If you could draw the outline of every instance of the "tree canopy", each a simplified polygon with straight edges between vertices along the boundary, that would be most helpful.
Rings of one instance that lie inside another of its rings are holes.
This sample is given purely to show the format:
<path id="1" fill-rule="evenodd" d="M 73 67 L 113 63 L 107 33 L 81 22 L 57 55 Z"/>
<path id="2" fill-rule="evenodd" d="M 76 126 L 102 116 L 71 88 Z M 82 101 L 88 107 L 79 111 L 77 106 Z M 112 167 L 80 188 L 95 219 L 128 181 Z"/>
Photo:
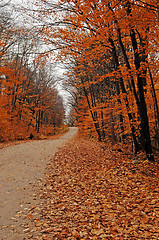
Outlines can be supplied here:
<path id="1" fill-rule="evenodd" d="M 54 1 L 50 0 L 40 0 L 35 3 L 34 8 L 28 11 L 25 7 L 24 12 L 35 21 L 30 32 L 34 33 L 34 37 L 29 40 L 30 46 L 34 46 L 33 53 L 35 49 L 34 43 L 38 37 L 45 47 L 43 53 L 34 61 L 39 63 L 44 66 L 40 71 L 36 71 L 36 80 L 33 81 L 33 88 L 38 86 L 40 76 L 46 77 L 45 61 L 53 52 L 56 57 L 56 61 L 61 61 L 67 68 L 65 79 L 65 86 L 71 94 L 72 104 L 75 110 L 72 110 L 73 118 L 78 126 L 89 136 L 104 142 L 111 141 L 132 144 L 134 153 L 144 150 L 149 160 L 154 160 L 152 148 L 158 148 L 159 138 L 158 81 L 158 28 L 159 12 L 157 0 L 138 1 L 130 0 L 99 1 L 67 0 Z M 35 96 L 31 98 L 35 105 L 34 107 L 37 111 L 36 120 L 41 116 L 41 105 L 43 105 L 42 110 L 50 109 L 44 105 L 49 102 L 48 98 L 44 100 L 47 91 L 52 91 L 47 88 L 45 83 L 42 90 L 36 89 L 34 93 Z M 24 72 L 26 72 L 26 67 L 19 58 L 15 58 L 11 65 L 14 65 L 17 60 L 23 69 L 21 73 L 17 72 L 15 74 L 22 74 L 24 79 Z M 12 92 L 14 94 L 19 90 L 21 83 L 16 83 Z M 5 40 L 1 40 L 3 48 L 8 46 Z M 18 102 L 14 95 L 12 102 L 14 107 L 14 101 Z M 29 74 L 34 75 L 31 69 L 29 69 Z M 24 85 L 24 81 L 20 76 L 20 80 Z M 38 119 L 35 127 L 38 129 Z M 11 35 L 10 39 L 12 39 L 12 30 Z"/>

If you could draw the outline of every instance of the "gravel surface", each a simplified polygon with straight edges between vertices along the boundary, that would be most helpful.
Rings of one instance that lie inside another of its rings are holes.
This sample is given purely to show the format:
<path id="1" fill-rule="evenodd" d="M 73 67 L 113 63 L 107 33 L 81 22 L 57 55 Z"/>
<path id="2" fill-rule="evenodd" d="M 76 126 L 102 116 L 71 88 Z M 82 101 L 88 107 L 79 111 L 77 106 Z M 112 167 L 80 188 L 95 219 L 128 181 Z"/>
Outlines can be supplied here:
<path id="1" fill-rule="evenodd" d="M 40 187 L 44 178 L 44 174 L 46 166 L 49 162 L 49 161 L 62 145 L 74 136 L 77 132 L 77 128 L 72 127 L 64 136 L 63 135 L 60 139 L 52 140 L 34 141 L 12 146 L 6 147 L 0 150 L 0 239 L 14 240 L 18 240 L 27 239 L 25 232 L 24 226 L 26 225 L 26 217 L 23 217 L 29 209 L 35 206 L 40 200 L 36 194 L 37 191 Z"/>

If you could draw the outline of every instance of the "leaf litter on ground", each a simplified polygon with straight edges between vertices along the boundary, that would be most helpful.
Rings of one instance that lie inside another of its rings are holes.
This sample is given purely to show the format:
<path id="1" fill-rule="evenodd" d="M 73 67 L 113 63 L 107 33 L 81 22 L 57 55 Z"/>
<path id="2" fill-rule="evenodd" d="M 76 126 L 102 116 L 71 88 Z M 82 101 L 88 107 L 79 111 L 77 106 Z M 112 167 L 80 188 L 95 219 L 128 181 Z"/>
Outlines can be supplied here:
<path id="1" fill-rule="evenodd" d="M 39 193 L 42 203 L 31 209 L 28 217 L 34 224 L 34 228 L 29 228 L 28 238 L 42 240 L 61 239 L 76 240 L 89 239 L 93 240 L 104 239 L 117 239 L 121 240 L 132 239 L 136 240 L 141 239 L 159 239 L 159 202 L 158 195 L 159 191 L 158 180 L 158 167 L 157 163 L 150 163 L 141 156 L 134 160 L 131 154 L 126 154 L 121 151 L 116 150 L 114 146 L 110 146 L 106 147 L 104 144 L 82 139 L 75 139 L 66 145 L 57 152 L 47 168 L 45 182 Z"/>

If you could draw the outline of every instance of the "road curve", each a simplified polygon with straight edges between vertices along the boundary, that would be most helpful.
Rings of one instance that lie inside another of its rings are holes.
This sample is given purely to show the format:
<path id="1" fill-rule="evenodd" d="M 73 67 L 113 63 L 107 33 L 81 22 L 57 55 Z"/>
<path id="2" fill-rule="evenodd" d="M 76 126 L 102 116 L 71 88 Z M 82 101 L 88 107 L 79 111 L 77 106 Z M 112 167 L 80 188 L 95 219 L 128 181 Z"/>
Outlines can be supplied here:
<path id="1" fill-rule="evenodd" d="M 36 204 L 39 200 L 36 196 L 35 192 L 40 185 L 44 176 L 45 169 L 49 161 L 58 149 L 60 147 L 70 139 L 77 133 L 77 128 L 72 127 L 67 133 L 60 138 L 55 140 L 51 140 L 35 141 L 24 143 L 17 145 L 7 147 L 0 150 L 0 239 L 14 240 L 18 240 L 27 239 L 25 234 L 22 232 L 22 228 L 25 224 L 26 218 L 22 217 L 24 212 L 32 206 Z"/>

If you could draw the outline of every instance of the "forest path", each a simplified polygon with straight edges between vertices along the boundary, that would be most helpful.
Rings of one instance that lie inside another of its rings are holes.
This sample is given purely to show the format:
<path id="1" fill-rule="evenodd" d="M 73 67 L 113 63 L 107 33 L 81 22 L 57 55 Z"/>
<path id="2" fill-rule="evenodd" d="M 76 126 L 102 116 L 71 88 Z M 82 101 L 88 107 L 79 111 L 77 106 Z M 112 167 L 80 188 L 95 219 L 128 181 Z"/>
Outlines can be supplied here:
<path id="1" fill-rule="evenodd" d="M 42 179 L 44 178 L 44 171 L 49 161 L 62 145 L 74 136 L 77 132 L 77 128 L 72 127 L 68 132 L 59 139 L 53 140 L 33 141 L 3 148 L 4 149 L 0 149 L 0 239 L 15 240 L 20 240 L 25 239 L 25 233 L 22 233 L 21 226 L 25 225 L 26 218 L 22 216 L 24 212 L 34 205 L 36 205 L 39 200 L 35 193 L 36 191 L 42 183 Z"/>

